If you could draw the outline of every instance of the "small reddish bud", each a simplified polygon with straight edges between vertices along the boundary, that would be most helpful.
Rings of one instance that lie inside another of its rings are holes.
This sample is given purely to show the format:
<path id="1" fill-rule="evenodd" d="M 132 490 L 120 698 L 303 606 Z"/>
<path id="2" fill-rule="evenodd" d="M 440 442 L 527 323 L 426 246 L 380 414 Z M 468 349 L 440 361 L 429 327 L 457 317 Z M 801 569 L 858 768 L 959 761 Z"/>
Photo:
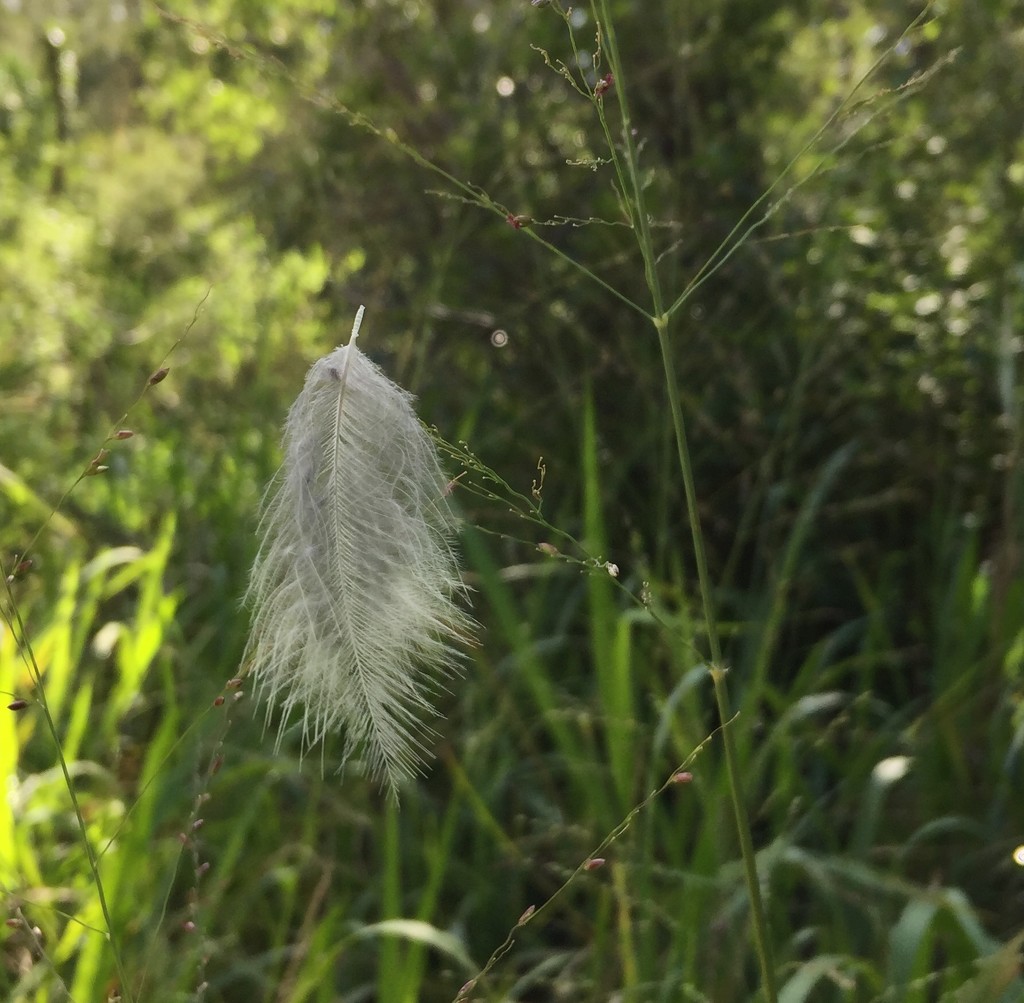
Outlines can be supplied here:
<path id="1" fill-rule="evenodd" d="M 614 77 L 612 73 L 608 73 L 595 85 L 594 92 L 595 97 L 599 99 L 603 97 L 612 87 L 614 83 Z"/>
<path id="2" fill-rule="evenodd" d="M 233 677 L 225 683 L 226 688 L 237 688 L 241 685 L 243 681 L 241 677 Z"/>
<path id="3" fill-rule="evenodd" d="M 519 214 L 515 215 L 509 212 L 506 217 L 506 222 L 515 229 L 518 230 L 533 224 L 533 218 L 525 214 Z"/>
<path id="4" fill-rule="evenodd" d="M 12 572 L 7 579 L 8 583 L 21 579 L 30 570 L 34 562 L 30 559 L 26 559 L 18 562 L 15 566 Z"/>
<path id="5" fill-rule="evenodd" d="M 22 921 L 18 918 L 9 918 L 5 921 L 5 925 L 10 928 L 18 928 L 22 925 Z"/>
<path id="6" fill-rule="evenodd" d="M 193 822 L 191 827 L 194 832 L 201 828 L 205 823 L 205 819 L 201 818 L 196 818 Z"/>
<path id="7" fill-rule="evenodd" d="M 21 711 L 29 706 L 29 701 L 22 699 L 16 699 L 8 704 L 7 708 L 12 711 Z"/>
<path id="8" fill-rule="evenodd" d="M 155 385 L 163 381 L 169 373 L 169 367 L 162 367 L 153 373 L 148 380 L 148 385 L 151 386 Z"/>
<path id="9" fill-rule="evenodd" d="M 211 865 L 209 861 L 205 861 L 199 865 L 196 871 L 197 875 L 201 877 L 209 870 Z"/>
<path id="10" fill-rule="evenodd" d="M 517 925 L 521 925 L 528 921 L 533 915 L 536 910 L 535 905 L 530 905 L 522 914 L 517 922 Z"/>
<path id="11" fill-rule="evenodd" d="M 131 430 L 127 429 L 120 429 L 114 434 L 113 438 L 117 440 L 125 440 L 133 437 L 135 433 Z"/>
<path id="12" fill-rule="evenodd" d="M 224 695 L 218 695 L 213 702 L 213 707 L 219 707 L 223 705 L 225 701 Z"/>
<path id="13" fill-rule="evenodd" d="M 537 545 L 537 550 L 548 556 L 556 556 L 559 554 L 559 550 L 553 545 L 547 542 L 543 542 Z"/>
<path id="14" fill-rule="evenodd" d="M 187 933 L 193 933 L 196 929 L 196 925 L 194 921 L 190 920 L 184 922 L 182 926 L 183 930 Z"/>
<path id="15" fill-rule="evenodd" d="M 672 779 L 673 783 L 682 784 L 691 782 L 693 778 L 693 773 L 686 771 L 675 773 Z"/>
<path id="16" fill-rule="evenodd" d="M 471 991 L 475 988 L 476 983 L 476 979 L 471 979 L 461 987 L 456 998 L 459 999 L 463 998 Z"/>
<path id="17" fill-rule="evenodd" d="M 214 774 L 218 773 L 222 766 L 224 761 L 223 756 L 219 755 L 212 760 L 209 773 Z"/>
<path id="18" fill-rule="evenodd" d="M 606 862 L 605 858 L 595 857 L 587 860 L 584 865 L 584 869 L 588 871 L 596 870 L 602 867 Z"/>

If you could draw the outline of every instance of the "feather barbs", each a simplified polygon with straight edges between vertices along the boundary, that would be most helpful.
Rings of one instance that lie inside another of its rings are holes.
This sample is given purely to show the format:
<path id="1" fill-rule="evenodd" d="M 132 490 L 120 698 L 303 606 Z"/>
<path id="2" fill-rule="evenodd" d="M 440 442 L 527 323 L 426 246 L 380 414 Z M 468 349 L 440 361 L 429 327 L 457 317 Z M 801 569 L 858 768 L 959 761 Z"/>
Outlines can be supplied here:
<path id="1" fill-rule="evenodd" d="M 389 380 L 355 345 L 364 311 L 360 306 L 349 342 L 313 364 L 284 425 L 284 461 L 266 496 L 259 529 L 261 541 L 246 597 L 253 608 L 253 627 L 245 655 L 262 695 L 283 709 L 282 726 L 301 707 L 303 746 L 310 746 L 341 726 L 345 731 L 344 760 L 361 750 L 371 769 L 393 789 L 420 769 L 425 754 L 423 718 L 432 711 L 431 695 L 459 665 L 458 643 L 469 639 L 474 624 L 463 608 L 466 592 L 451 545 L 455 525 L 436 448 L 412 408 L 413 397 Z"/>

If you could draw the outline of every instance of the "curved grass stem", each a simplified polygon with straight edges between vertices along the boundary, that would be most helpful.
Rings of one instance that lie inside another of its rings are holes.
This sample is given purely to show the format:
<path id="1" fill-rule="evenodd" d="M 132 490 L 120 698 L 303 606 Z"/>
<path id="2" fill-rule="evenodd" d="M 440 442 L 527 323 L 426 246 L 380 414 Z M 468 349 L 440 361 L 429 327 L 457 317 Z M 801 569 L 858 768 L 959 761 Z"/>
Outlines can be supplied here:
<path id="1" fill-rule="evenodd" d="M 127 976 L 113 919 L 108 903 L 99 867 L 99 859 L 90 839 L 87 826 L 63 750 L 58 729 L 47 701 L 42 674 L 29 639 L 24 621 L 16 604 L 10 582 L 5 583 L 7 602 L 3 608 L 3 618 L 15 638 L 34 684 L 36 702 L 42 712 L 47 729 L 53 739 L 59 765 L 75 816 L 81 841 L 85 850 L 106 929 L 105 934 L 110 946 L 123 1000 L 129 1003 L 134 999 Z"/>

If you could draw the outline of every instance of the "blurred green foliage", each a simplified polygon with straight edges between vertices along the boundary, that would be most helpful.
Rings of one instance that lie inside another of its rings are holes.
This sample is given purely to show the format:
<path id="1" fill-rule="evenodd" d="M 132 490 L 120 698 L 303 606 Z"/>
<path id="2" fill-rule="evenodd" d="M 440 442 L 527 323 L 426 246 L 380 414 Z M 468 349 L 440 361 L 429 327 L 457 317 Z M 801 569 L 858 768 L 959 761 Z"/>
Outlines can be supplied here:
<path id="1" fill-rule="evenodd" d="M 630 300 L 647 302 L 643 273 L 591 108 L 548 63 L 562 61 L 595 84 L 593 12 L 575 8 L 579 63 L 555 12 L 529 3 L 452 0 L 65 2 L 0 3 L 0 548 L 7 569 L 162 364 L 171 371 L 126 417 L 135 437 L 108 444 L 107 474 L 83 480 L 42 532 L 17 597 L 102 861 L 135 1000 L 451 1000 L 531 904 L 541 905 L 611 828 L 713 731 L 686 525 L 657 343 L 636 312 L 571 266 L 573 257 Z M 790 162 L 794 166 L 747 221 L 761 223 L 676 315 L 675 348 L 720 611 L 785 1000 L 1017 999 L 1024 870 L 1011 857 L 1024 838 L 1024 587 L 1021 583 L 1021 334 L 1024 317 L 1024 13 L 1019 0 L 933 4 L 921 26 L 899 39 L 920 6 L 867 0 L 635 4 L 612 2 L 665 286 L 678 295 Z M 354 771 L 341 778 L 270 747 L 246 711 L 226 730 L 211 701 L 237 669 L 248 618 L 240 608 L 261 493 L 277 462 L 278 428 L 309 364 L 345 337 L 357 304 L 368 304 L 363 347 L 421 399 L 421 415 L 527 495 L 544 456 L 544 516 L 620 569 L 620 582 L 545 558 L 546 529 L 464 492 L 465 550 L 484 642 L 447 702 L 437 767 L 393 809 Z M 755 972 L 718 748 L 713 740 L 690 767 L 696 779 L 655 800 L 606 852 L 607 869 L 579 877 L 479 986 L 475 999 L 749 1000 Z M 0 756 L 10 795 L 0 811 L 0 887 L 10 909 L 0 986 L 14 1000 L 105 999 L 116 983 L 105 941 L 68 918 L 103 927 L 49 739 L 33 707 L 2 719 Z M 563 258 L 456 192 L 424 159 L 521 215 Z M 21 697 L 31 681 L 9 626 L 0 627 L 0 689 Z M 209 790 L 201 838 L 180 840 Z M 843 107 L 839 104 L 892 45 L 896 46 Z"/>

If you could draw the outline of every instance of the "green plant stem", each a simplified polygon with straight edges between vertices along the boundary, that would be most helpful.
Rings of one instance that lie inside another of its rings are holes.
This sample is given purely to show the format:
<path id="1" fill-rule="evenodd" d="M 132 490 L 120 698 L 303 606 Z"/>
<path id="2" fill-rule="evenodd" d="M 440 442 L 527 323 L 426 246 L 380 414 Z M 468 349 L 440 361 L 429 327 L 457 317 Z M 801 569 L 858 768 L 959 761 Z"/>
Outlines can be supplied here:
<path id="1" fill-rule="evenodd" d="M 652 301 L 655 327 L 657 332 L 671 411 L 680 471 L 683 479 L 689 524 L 693 543 L 711 658 L 711 675 L 722 728 L 729 787 L 752 914 L 752 927 L 765 996 L 769 1003 L 776 1003 L 777 995 L 774 964 L 739 767 L 730 724 L 731 712 L 704 543 L 697 505 L 697 498 L 669 330 L 670 316 L 665 310 L 642 181 L 640 177 L 638 152 L 633 138 L 625 82 L 619 57 L 614 27 L 606 0 L 598 0 L 602 31 L 621 113 L 626 163 L 634 209 L 632 213 Z"/>
<path id="2" fill-rule="evenodd" d="M 12 579 L 5 577 L 7 604 L 2 611 L 3 618 L 17 639 L 34 684 L 37 703 L 42 711 L 47 730 L 52 738 L 65 784 L 72 804 L 93 877 L 101 910 L 107 929 L 107 938 L 110 945 L 124 1000 L 131 1003 L 133 996 L 129 985 L 99 869 L 99 859 L 90 841 L 86 824 L 63 751 L 57 726 L 48 705 L 42 673 L 37 661 L 12 588 Z M 61 509 L 69 496 L 92 472 L 91 465 L 78 474 L 17 558 L 18 562 L 25 561 L 45 529 Z M 116 441 L 118 429 L 124 427 L 129 416 L 155 383 L 151 377 L 143 386 L 135 400 L 114 426 L 104 441 L 104 445 Z M 176 348 L 184 341 L 198 321 L 202 309 L 212 290 L 212 286 L 197 304 L 192 318 L 185 330 L 164 355 L 158 368 L 163 367 Z M 12 578 L 17 564 L 11 564 Z"/>
<path id="3" fill-rule="evenodd" d="M 4 619 L 18 642 L 34 683 L 37 703 L 42 711 L 47 728 L 53 739 L 61 771 L 75 814 L 82 842 L 85 848 L 97 893 L 98 899 L 107 930 L 107 939 L 110 946 L 123 997 L 126 1003 L 132 1003 L 133 997 L 129 985 L 99 869 L 99 861 L 90 840 L 86 824 L 59 738 L 57 727 L 48 705 L 40 668 L 34 654 L 21 613 L 16 604 L 10 582 L 6 582 L 8 606 L 3 612 Z"/>
<path id="4" fill-rule="evenodd" d="M 762 897 L 749 821 L 743 796 L 742 783 L 732 732 L 728 692 L 725 676 L 727 671 L 718 664 L 712 664 L 711 672 L 717 707 L 723 724 L 722 733 L 730 791 L 740 845 L 745 877 L 752 910 L 752 928 L 761 971 L 765 996 L 769 1003 L 778 1003 L 774 959 Z"/>

